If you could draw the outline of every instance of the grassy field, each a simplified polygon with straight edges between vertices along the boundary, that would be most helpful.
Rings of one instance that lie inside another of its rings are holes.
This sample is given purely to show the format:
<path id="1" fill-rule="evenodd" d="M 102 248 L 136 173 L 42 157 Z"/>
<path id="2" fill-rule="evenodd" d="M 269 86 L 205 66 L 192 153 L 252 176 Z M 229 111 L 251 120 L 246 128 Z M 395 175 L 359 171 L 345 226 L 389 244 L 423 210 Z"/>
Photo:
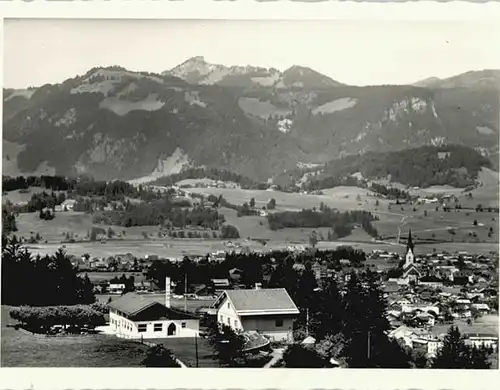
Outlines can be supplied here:
<path id="1" fill-rule="evenodd" d="M 274 243 L 277 242 L 307 242 L 312 231 L 315 231 L 326 239 L 329 228 L 287 228 L 279 230 L 271 230 L 268 224 L 267 217 L 257 216 L 252 216 L 238 217 L 235 210 L 225 208 L 221 208 L 221 213 L 226 217 L 226 223 L 233 225 L 237 227 L 242 238 L 260 238 L 269 240 Z"/>
<path id="2" fill-rule="evenodd" d="M 495 334 L 498 336 L 499 327 L 498 329 L 498 315 L 485 315 L 476 320 L 469 326 L 466 321 L 462 320 L 458 320 L 454 321 L 453 325 L 458 327 L 461 333 L 486 333 Z M 451 324 L 441 324 L 433 327 L 432 332 L 436 334 L 442 334 L 447 332 Z"/>
<path id="3" fill-rule="evenodd" d="M 93 226 L 100 227 L 107 230 L 109 226 L 92 224 L 92 215 L 81 212 L 58 212 L 53 220 L 46 221 L 39 218 L 38 213 L 22 213 L 16 218 L 16 222 L 18 230 L 15 234 L 19 237 L 23 237 L 28 238 L 32 235 L 38 233 L 41 235 L 43 241 L 47 240 L 50 243 L 59 243 L 65 239 L 66 233 L 72 234 L 75 241 L 88 239 L 88 234 Z M 133 240 L 144 239 L 143 233 L 147 233 L 149 237 L 157 237 L 158 230 L 158 226 L 136 226 L 127 228 L 119 226 L 111 226 L 114 232 L 122 237 L 119 237 L 124 240 Z"/>
<path id="4" fill-rule="evenodd" d="M 414 206 L 405 205 L 389 207 L 388 200 L 379 199 L 379 205 L 375 205 L 377 199 L 370 191 L 354 187 L 337 187 L 325 190 L 323 195 L 307 195 L 274 191 L 207 188 L 192 188 L 191 192 L 222 194 L 230 203 L 241 204 L 255 198 L 257 207 L 262 207 L 272 198 L 276 199 L 277 205 L 276 212 L 288 210 L 298 211 L 304 208 L 319 207 L 321 202 L 339 210 L 360 209 L 370 211 L 380 219 L 374 223 L 380 235 L 390 238 L 383 242 L 376 242 L 361 229 L 354 229 L 351 235 L 334 242 L 320 242 L 317 248 L 330 248 L 345 244 L 353 245 L 357 248 L 370 251 L 374 249 L 403 250 L 396 240 L 399 232 L 404 239 L 411 228 L 420 251 L 445 250 L 453 252 L 460 250 L 482 253 L 498 249 L 498 214 L 466 210 L 447 212 L 435 211 L 436 204 Z M 109 240 L 105 243 L 79 242 L 65 245 L 66 252 L 79 256 L 87 252 L 94 257 L 106 257 L 118 254 L 130 253 L 136 256 L 154 255 L 179 258 L 188 255 L 205 255 L 212 252 L 226 249 L 221 240 L 179 239 L 159 238 L 157 226 L 132 227 L 128 228 L 113 226 L 112 229 L 120 235 L 119 239 Z M 238 217 L 236 211 L 222 207 L 220 211 L 225 217 L 227 223 L 236 226 L 242 239 L 236 241 L 252 250 L 261 251 L 286 248 L 290 243 L 307 243 L 312 230 L 316 230 L 320 237 L 327 238 L 329 228 L 288 228 L 276 231 L 270 231 L 266 217 L 256 216 Z M 60 247 L 66 233 L 71 232 L 77 240 L 85 237 L 92 226 L 92 215 L 76 212 L 57 213 L 55 220 L 41 221 L 35 213 L 19 215 L 17 223 L 19 236 L 28 237 L 37 232 L 49 242 L 29 245 L 31 251 L 42 254 L 52 254 Z M 492 199 L 499 192 L 492 189 L 493 174 L 483 172 L 485 184 L 477 189 L 474 196 Z M 261 238 L 270 240 L 267 247 L 253 241 L 244 242 L 246 238 Z M 419 240 L 449 241 L 444 244 L 418 244 Z M 490 226 L 495 230 L 491 238 L 487 236 Z M 146 240 L 143 235 L 144 231 L 149 236 Z M 477 226 L 472 225 L 474 220 L 478 222 Z"/>
<path id="5" fill-rule="evenodd" d="M 143 240 L 109 241 L 103 244 L 99 243 L 84 242 L 80 243 L 65 244 L 65 249 L 67 253 L 78 256 L 88 253 L 93 257 L 107 257 L 118 254 L 130 253 L 135 256 L 139 257 L 143 257 L 147 255 L 155 255 L 165 257 L 179 258 L 188 255 L 204 255 L 219 250 L 223 250 L 225 247 L 221 241 L 201 240 L 173 240 L 169 239 L 157 240 Z M 27 246 L 32 253 L 48 254 L 52 254 L 62 245 L 57 243 L 51 244 L 33 244 Z M 263 248 L 261 244 L 255 243 L 255 247 Z"/>
<path id="6" fill-rule="evenodd" d="M 478 240 L 481 242 L 498 242 L 498 214 L 491 212 L 478 212 L 467 210 L 445 212 L 441 210 L 437 211 L 433 207 L 425 206 L 418 206 L 414 212 L 412 207 L 404 206 L 403 211 L 393 206 L 392 210 L 399 215 L 383 214 L 379 214 L 380 221 L 374 223 L 380 235 L 386 235 L 397 236 L 399 226 L 405 234 L 411 227 L 414 237 L 422 239 L 454 240 L 460 242 L 464 242 Z M 488 237 L 488 232 L 491 226 L 494 232 L 492 237 Z M 455 235 L 450 234 L 449 229 L 454 229 Z M 472 223 L 477 220 L 477 227 Z M 472 237 L 474 232 L 478 238 Z"/>
<path id="7" fill-rule="evenodd" d="M 97 335 L 62 337 L 41 337 L 28 334 L 8 326 L 16 322 L 9 317 L 9 307 L 2 305 L 1 338 L 1 366 L 6 367 L 139 367 L 147 347 L 138 343 L 103 335 Z"/>
<path id="8" fill-rule="evenodd" d="M 77 212 L 61 212 L 56 214 L 56 217 L 52 220 L 46 221 L 39 218 L 38 213 L 21 213 L 16 218 L 16 223 L 18 230 L 15 234 L 19 237 L 23 237 L 28 238 L 38 232 L 41 236 L 42 240 L 47 240 L 49 243 L 56 242 L 60 243 L 68 232 L 74 235 L 75 240 L 84 238 L 92 227 L 92 216 L 88 214 Z"/>
<path id="9" fill-rule="evenodd" d="M 217 196 L 222 195 L 229 203 L 241 205 L 245 202 L 250 202 L 251 197 L 255 199 L 256 207 L 261 208 L 267 204 L 272 197 L 276 200 L 276 211 L 283 211 L 287 210 L 294 211 L 300 210 L 304 208 L 318 208 L 321 202 L 328 206 L 344 210 L 363 209 L 368 211 L 375 210 L 375 203 L 376 199 L 371 191 L 355 187 L 344 187 L 342 186 L 323 190 L 324 195 L 312 195 L 296 193 L 289 193 L 267 190 L 258 190 L 207 188 L 192 188 L 188 190 L 193 193 L 213 194 Z M 379 200 L 381 207 L 388 202 L 384 200 Z M 360 201 L 356 199 L 357 195 L 361 197 Z"/>
<path id="10" fill-rule="evenodd" d="M 198 367 L 203 368 L 208 368 L 219 367 L 218 361 L 214 359 L 212 350 L 207 340 L 202 338 L 178 338 L 169 338 L 167 339 L 153 339 L 152 342 L 162 344 L 171 350 L 177 358 L 189 367 L 196 367 L 196 344 L 197 342 L 198 354 Z"/>
<path id="11" fill-rule="evenodd" d="M 65 249 L 68 254 L 79 256 L 89 252 L 93 257 L 105 257 L 121 253 L 129 253 L 140 258 L 146 255 L 155 255 L 168 258 L 179 258 L 185 255 L 205 255 L 214 251 L 227 249 L 221 242 L 168 240 L 168 244 L 159 242 L 142 240 L 144 241 L 109 242 L 105 244 L 85 243 L 67 244 Z M 463 251 L 480 254 L 487 254 L 493 251 L 498 253 L 498 243 L 471 243 L 449 242 L 451 243 L 427 244 L 417 244 L 417 253 L 431 253 L 435 248 L 437 252 L 445 251 L 452 253 Z M 334 242 L 318 242 L 316 247 L 321 250 L 332 249 L 342 245 L 348 245 L 366 252 L 371 252 L 375 250 L 384 250 L 403 253 L 406 245 L 383 242 L 359 242 L 349 241 L 349 236 L 341 240 Z M 248 243 L 249 249 L 263 252 L 273 250 L 285 250 L 291 242 L 270 242 L 265 246 L 255 242 Z M 52 254 L 62 245 L 58 244 L 38 244 L 27 246 L 32 253 L 47 254 Z M 244 240 L 232 240 L 236 242 L 240 242 L 245 245 Z"/>

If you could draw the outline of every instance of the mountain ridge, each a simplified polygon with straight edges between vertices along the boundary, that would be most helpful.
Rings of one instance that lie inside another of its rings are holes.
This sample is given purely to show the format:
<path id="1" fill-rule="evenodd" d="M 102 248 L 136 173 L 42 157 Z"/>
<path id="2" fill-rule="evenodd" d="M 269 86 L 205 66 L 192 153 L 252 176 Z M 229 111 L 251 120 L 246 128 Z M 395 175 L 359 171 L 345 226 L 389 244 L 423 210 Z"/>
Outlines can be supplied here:
<path id="1" fill-rule="evenodd" d="M 482 70 L 465 72 L 460 74 L 445 78 L 430 77 L 419 81 L 413 84 L 415 86 L 434 88 L 478 88 L 483 87 L 500 88 L 500 69 L 484 69 Z"/>
<path id="2" fill-rule="evenodd" d="M 190 58 L 173 68 L 161 73 L 163 75 L 171 75 L 182 79 L 192 84 L 217 85 L 243 87 L 257 86 L 266 87 L 274 87 L 280 89 L 285 89 L 291 87 L 303 87 L 310 88 L 339 86 L 343 84 L 310 68 L 298 65 L 294 65 L 283 71 L 280 71 L 275 68 L 270 68 L 248 65 L 245 66 L 239 65 L 228 66 L 220 64 L 214 64 L 207 62 L 203 56 L 196 56 Z M 294 79 L 291 83 L 287 80 Z"/>
<path id="3" fill-rule="evenodd" d="M 453 83 L 447 88 L 406 85 L 357 87 L 339 83 L 309 68 L 294 66 L 284 71 L 254 67 L 237 67 L 231 76 L 224 67 L 223 77 L 211 75 L 212 83 L 196 84 L 180 77 L 196 79 L 189 68 L 184 74 L 179 70 L 162 74 L 130 71 L 120 66 L 94 67 L 83 74 L 56 84 L 25 90 L 4 89 L 4 167 L 8 167 L 10 173 L 27 173 L 47 169 L 63 175 L 89 174 L 101 179 L 119 178 L 129 180 L 165 175 L 186 167 L 200 167 L 228 169 L 261 182 L 300 165 L 322 164 L 345 155 L 398 150 L 427 145 L 455 144 L 468 145 L 486 156 L 494 158 L 498 155 L 498 91 L 485 81 L 485 73 L 467 72 L 464 77 L 467 83 Z M 196 64 L 208 64 L 204 77 L 215 70 L 201 57 L 195 57 Z M 277 73 L 271 79 L 270 72 Z"/>

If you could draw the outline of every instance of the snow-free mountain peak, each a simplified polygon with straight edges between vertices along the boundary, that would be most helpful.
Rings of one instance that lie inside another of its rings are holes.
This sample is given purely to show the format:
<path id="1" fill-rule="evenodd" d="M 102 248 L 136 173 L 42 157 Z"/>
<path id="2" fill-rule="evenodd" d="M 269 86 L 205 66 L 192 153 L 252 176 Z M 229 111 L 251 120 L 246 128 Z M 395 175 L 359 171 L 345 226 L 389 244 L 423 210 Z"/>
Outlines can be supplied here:
<path id="1" fill-rule="evenodd" d="M 179 65 L 168 71 L 163 72 L 164 75 L 171 75 L 182 79 L 192 84 L 214 85 L 248 87 L 274 87 L 278 89 L 299 88 L 327 88 L 344 85 L 310 68 L 297 65 L 295 65 L 282 72 L 274 68 L 268 68 L 249 65 L 244 65 L 229 66 L 218 64 L 214 64 L 207 62 L 203 56 L 196 56 L 185 61 Z"/>

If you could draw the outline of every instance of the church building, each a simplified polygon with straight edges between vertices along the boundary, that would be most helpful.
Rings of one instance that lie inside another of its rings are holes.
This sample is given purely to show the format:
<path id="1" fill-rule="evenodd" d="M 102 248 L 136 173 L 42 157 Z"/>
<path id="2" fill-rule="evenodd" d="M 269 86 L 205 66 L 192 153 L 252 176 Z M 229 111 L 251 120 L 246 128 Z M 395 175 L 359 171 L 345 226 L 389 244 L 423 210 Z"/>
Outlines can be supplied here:
<path id="1" fill-rule="evenodd" d="M 415 264 L 414 245 L 412 239 L 411 233 L 411 229 L 410 229 L 407 243 L 405 261 L 403 266 L 403 270 L 402 279 L 409 281 L 418 281 L 418 279 L 421 275 Z"/>

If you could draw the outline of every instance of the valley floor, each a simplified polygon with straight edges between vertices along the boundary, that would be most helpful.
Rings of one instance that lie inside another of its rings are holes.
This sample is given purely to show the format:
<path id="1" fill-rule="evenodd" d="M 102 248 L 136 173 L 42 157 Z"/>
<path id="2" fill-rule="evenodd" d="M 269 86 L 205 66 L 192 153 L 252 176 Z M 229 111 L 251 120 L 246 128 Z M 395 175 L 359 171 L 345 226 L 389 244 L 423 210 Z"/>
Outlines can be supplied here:
<path id="1" fill-rule="evenodd" d="M 88 253 L 93 257 L 108 257 L 113 255 L 130 253 L 137 257 L 156 255 L 161 257 L 174 258 L 182 257 L 186 255 L 201 256 L 220 250 L 227 249 L 221 241 L 170 240 L 163 242 L 142 240 L 132 241 L 108 242 L 104 244 L 85 242 L 81 243 L 65 244 L 64 249 L 68 254 L 78 256 Z M 435 249 L 439 252 L 446 251 L 453 253 L 459 251 L 466 251 L 470 253 L 486 254 L 492 251 L 498 252 L 498 243 L 473 243 L 451 242 L 450 243 L 428 244 L 418 244 L 418 253 L 430 253 Z M 374 250 L 386 250 L 392 252 L 403 252 L 406 247 L 402 244 L 379 242 L 367 242 L 337 241 L 335 242 L 319 242 L 316 247 L 321 250 L 330 249 L 343 245 L 349 245 L 355 248 L 370 252 Z M 286 249 L 292 242 L 271 242 L 264 246 L 255 242 L 249 242 L 249 249 L 261 252 Z M 51 244 L 40 244 L 26 245 L 30 252 L 43 255 L 47 254 L 51 255 L 62 246 L 59 242 Z M 303 241 L 294 244 L 308 244 Z M 234 242 L 241 242 L 245 240 L 234 240 Z M 241 243 L 246 247 L 248 243 Z"/>

